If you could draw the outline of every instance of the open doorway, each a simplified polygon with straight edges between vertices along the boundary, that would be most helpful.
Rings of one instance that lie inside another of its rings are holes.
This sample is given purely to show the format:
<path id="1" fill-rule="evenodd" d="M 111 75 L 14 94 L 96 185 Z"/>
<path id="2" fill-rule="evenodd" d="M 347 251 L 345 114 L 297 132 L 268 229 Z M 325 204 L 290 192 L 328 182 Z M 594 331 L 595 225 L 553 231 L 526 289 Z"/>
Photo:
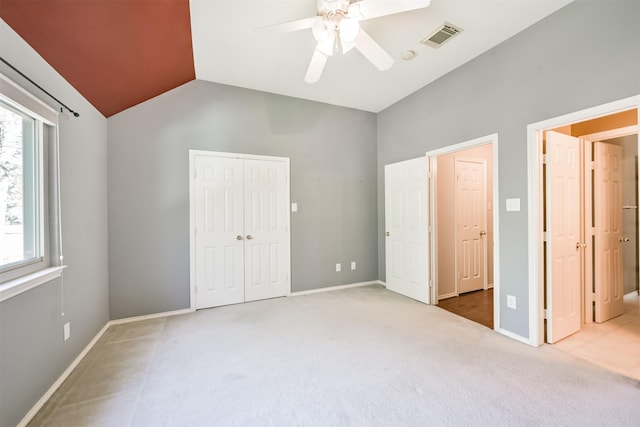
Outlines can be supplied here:
<path id="1" fill-rule="evenodd" d="M 497 148 L 497 134 L 427 153 L 432 177 L 431 183 L 432 207 L 432 243 L 434 258 L 432 262 L 433 301 L 441 308 L 496 330 L 498 313 L 493 309 L 497 306 L 498 294 L 496 284 L 494 253 L 496 237 L 494 231 L 495 217 L 493 208 L 496 192 L 494 167 Z"/>
<path id="2" fill-rule="evenodd" d="M 536 133 L 536 157 L 540 162 L 535 178 L 539 185 L 533 186 L 530 199 L 539 233 L 536 240 L 537 266 L 530 265 L 538 275 L 538 308 L 545 314 L 539 318 L 538 343 L 546 342 L 607 368 L 640 380 L 640 361 L 636 356 L 640 351 L 640 307 L 638 301 L 638 123 L 637 100 L 630 100 L 627 107 L 613 105 L 600 107 L 600 113 L 589 112 L 577 113 L 563 120 L 549 121 L 544 124 L 531 125 L 529 130 Z"/>

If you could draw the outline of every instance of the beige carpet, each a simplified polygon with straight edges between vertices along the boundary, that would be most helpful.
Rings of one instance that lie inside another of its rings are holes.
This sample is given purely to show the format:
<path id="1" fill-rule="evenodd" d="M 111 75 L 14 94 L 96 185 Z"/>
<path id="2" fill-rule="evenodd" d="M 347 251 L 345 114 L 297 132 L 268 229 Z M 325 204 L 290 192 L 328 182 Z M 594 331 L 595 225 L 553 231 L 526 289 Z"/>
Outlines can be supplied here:
<path id="1" fill-rule="evenodd" d="M 549 346 L 533 348 L 504 337 L 487 328 L 440 309 L 415 302 L 376 286 L 359 288 L 203 310 L 196 313 L 111 327 L 92 351 L 29 425 L 38 426 L 313 426 L 491 425 L 640 426 L 640 382 L 601 369 Z"/>

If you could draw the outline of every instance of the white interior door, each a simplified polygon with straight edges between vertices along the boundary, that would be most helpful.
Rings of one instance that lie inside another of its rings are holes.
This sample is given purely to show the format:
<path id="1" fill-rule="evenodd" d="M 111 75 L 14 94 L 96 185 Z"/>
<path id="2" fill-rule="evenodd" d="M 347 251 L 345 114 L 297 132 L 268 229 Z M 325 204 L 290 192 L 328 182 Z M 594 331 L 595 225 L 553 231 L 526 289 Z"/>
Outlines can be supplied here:
<path id="1" fill-rule="evenodd" d="M 622 148 L 616 145 L 595 141 L 594 146 L 595 166 L 594 175 L 595 254 L 594 259 L 595 311 L 595 321 L 600 323 L 622 314 L 624 310 L 623 292 L 622 223 Z"/>
<path id="2" fill-rule="evenodd" d="M 289 172 L 287 159 L 279 160 L 246 159 L 228 156 L 201 154 L 192 155 L 192 192 L 191 208 L 194 227 L 192 234 L 192 296 L 196 309 L 212 307 L 287 295 L 290 291 L 290 251 L 289 202 Z"/>
<path id="3" fill-rule="evenodd" d="M 386 284 L 388 289 L 425 303 L 429 303 L 430 297 L 428 280 L 429 276 L 428 231 L 428 208 L 427 204 L 428 174 L 427 161 L 425 157 L 414 159 L 385 166 L 385 214 Z"/>
<path id="4" fill-rule="evenodd" d="M 547 334 L 547 342 L 554 343 L 580 330 L 581 322 L 580 310 L 581 292 L 581 270 L 580 219 L 581 211 L 580 182 L 580 139 L 555 132 L 549 131 L 546 137 L 546 191 L 547 249 L 546 273 L 547 279 L 547 309 L 548 313 Z"/>
<path id="5" fill-rule="evenodd" d="M 244 160 L 244 171 L 245 201 L 244 206 L 245 216 L 244 221 L 245 239 L 245 300 L 247 301 L 284 296 L 289 292 L 289 253 L 288 194 L 287 166 L 281 162 L 257 160 Z"/>
<path id="6" fill-rule="evenodd" d="M 244 302 L 244 269 L 243 212 L 243 160 L 228 158 L 220 158 L 208 156 L 195 156 L 194 197 L 195 195 L 195 270 L 196 308 L 202 308 Z"/>
<path id="7" fill-rule="evenodd" d="M 486 165 L 484 160 L 465 159 L 457 157 L 455 161 L 455 174 L 456 180 L 455 184 L 456 246 L 456 263 L 457 293 L 463 293 L 483 289 L 486 285 L 486 256 L 487 246 L 486 242 L 487 218 L 486 173 Z"/>

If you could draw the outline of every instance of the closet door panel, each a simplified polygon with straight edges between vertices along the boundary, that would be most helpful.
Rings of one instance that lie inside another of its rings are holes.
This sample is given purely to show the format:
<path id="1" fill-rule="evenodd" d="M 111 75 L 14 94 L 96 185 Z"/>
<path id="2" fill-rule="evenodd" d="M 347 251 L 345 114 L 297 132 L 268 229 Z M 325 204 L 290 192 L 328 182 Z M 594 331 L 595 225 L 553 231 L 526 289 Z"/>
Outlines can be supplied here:
<path id="1" fill-rule="evenodd" d="M 277 297 L 287 295 L 290 289 L 289 274 L 290 244 L 289 240 L 288 191 L 288 171 L 285 162 L 259 160 L 244 160 L 244 201 L 245 215 L 244 219 L 245 239 L 245 300 L 249 301 Z"/>

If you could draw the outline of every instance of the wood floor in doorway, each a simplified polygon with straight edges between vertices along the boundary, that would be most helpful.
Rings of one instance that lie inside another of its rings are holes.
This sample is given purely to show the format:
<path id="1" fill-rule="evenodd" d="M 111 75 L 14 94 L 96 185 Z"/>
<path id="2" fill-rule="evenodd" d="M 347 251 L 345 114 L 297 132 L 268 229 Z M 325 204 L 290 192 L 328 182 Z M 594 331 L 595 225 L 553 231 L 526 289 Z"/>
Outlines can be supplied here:
<path id="1" fill-rule="evenodd" d="M 493 309 L 493 288 L 486 290 L 481 290 L 467 293 L 454 297 L 438 301 L 438 307 L 493 329 L 493 320 L 494 316 Z"/>

